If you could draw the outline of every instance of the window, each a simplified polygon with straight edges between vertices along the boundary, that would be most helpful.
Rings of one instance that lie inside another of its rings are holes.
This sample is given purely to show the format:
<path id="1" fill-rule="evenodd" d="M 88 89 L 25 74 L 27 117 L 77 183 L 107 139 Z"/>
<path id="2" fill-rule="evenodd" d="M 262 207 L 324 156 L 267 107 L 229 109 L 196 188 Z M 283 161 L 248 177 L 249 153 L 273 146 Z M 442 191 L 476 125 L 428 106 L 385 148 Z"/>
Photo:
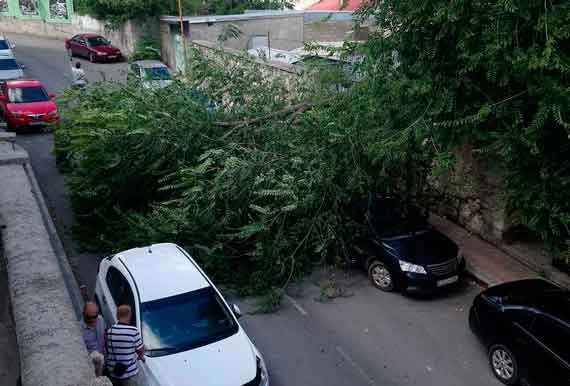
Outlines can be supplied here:
<path id="1" fill-rule="evenodd" d="M 169 72 L 168 68 L 164 67 L 153 67 L 151 68 L 145 68 L 144 70 L 144 74 L 145 80 L 170 80 L 171 78 L 170 72 Z"/>
<path id="2" fill-rule="evenodd" d="M 106 278 L 106 282 L 114 302 L 117 307 L 121 305 L 130 305 L 133 315 L 131 322 L 132 325 L 136 325 L 136 317 L 135 313 L 136 313 L 134 297 L 130 286 L 128 282 L 121 272 L 119 272 L 115 267 L 110 267 L 107 273 Z"/>
<path id="3" fill-rule="evenodd" d="M 556 320 L 548 316 L 538 316 L 534 322 L 532 330 L 537 339 L 539 339 L 547 348 L 565 361 L 570 365 L 570 328 L 562 324 Z"/>
<path id="4" fill-rule="evenodd" d="M 213 288 L 209 287 L 170 297 L 144 303 L 141 305 L 142 333 L 149 356 L 160 356 L 204 346 L 226 338 L 238 332 L 238 327 L 230 312 Z"/>
<path id="5" fill-rule="evenodd" d="M 110 44 L 106 39 L 100 36 L 96 36 L 98 37 L 92 37 L 87 39 L 88 44 L 90 47 L 105 46 Z"/>
<path id="6" fill-rule="evenodd" d="M 45 101 L 49 100 L 49 96 L 43 88 L 39 86 L 31 86 L 33 87 L 9 88 L 8 91 L 8 98 L 11 103 L 29 103 Z"/>
<path id="7" fill-rule="evenodd" d="M 0 50 L 6 50 L 10 49 L 10 47 L 8 41 L 4 39 L 0 40 Z"/>
<path id="8" fill-rule="evenodd" d="M 17 63 L 14 59 L 1 59 L 0 62 L 0 71 L 3 70 L 19 70 L 20 68 Z"/>

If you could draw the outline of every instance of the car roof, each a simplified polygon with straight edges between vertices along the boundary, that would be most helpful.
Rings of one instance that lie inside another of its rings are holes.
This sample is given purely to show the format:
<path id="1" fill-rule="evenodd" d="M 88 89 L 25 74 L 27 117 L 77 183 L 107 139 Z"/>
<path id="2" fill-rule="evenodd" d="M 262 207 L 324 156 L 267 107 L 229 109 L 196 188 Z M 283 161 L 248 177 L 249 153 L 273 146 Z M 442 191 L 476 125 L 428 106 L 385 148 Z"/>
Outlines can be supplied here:
<path id="1" fill-rule="evenodd" d="M 209 282 L 199 269 L 195 262 L 184 253 L 176 244 L 164 243 L 129 250 L 116 254 L 124 264 L 135 282 L 142 303 L 189 292 L 211 286 Z"/>
<path id="2" fill-rule="evenodd" d="M 39 86 L 43 86 L 43 85 L 40 81 L 36 80 L 28 79 L 19 79 L 17 80 L 9 80 L 5 82 L 8 88 L 25 87 Z"/>
<path id="3" fill-rule="evenodd" d="M 156 60 L 141 60 L 133 62 L 133 64 L 136 64 L 144 68 L 163 67 L 167 67 L 165 64 L 160 61 Z"/>
<path id="4" fill-rule="evenodd" d="M 87 38 L 96 37 L 102 37 L 101 35 L 94 33 L 82 33 L 74 36 L 82 36 Z"/>

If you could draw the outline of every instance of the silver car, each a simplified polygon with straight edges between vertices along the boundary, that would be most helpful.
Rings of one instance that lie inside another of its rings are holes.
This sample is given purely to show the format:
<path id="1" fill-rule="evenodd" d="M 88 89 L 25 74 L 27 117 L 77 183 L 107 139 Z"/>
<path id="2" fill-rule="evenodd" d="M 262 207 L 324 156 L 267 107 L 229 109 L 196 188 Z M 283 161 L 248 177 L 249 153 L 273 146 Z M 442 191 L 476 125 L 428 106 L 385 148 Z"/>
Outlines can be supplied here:
<path id="1" fill-rule="evenodd" d="M 9 80 L 22 79 L 24 76 L 23 70 L 23 66 L 19 65 L 14 58 L 0 58 L 0 81 Z"/>
<path id="2" fill-rule="evenodd" d="M 15 47 L 15 45 L 8 40 L 5 36 L 0 36 L 0 58 L 13 58 L 15 57 L 13 51 Z"/>
<path id="3" fill-rule="evenodd" d="M 162 62 L 155 60 L 139 60 L 141 61 L 136 61 L 131 64 L 129 75 L 129 80 L 141 81 L 142 87 L 150 89 L 157 89 L 166 87 L 173 83 L 171 72 L 168 67 Z"/>

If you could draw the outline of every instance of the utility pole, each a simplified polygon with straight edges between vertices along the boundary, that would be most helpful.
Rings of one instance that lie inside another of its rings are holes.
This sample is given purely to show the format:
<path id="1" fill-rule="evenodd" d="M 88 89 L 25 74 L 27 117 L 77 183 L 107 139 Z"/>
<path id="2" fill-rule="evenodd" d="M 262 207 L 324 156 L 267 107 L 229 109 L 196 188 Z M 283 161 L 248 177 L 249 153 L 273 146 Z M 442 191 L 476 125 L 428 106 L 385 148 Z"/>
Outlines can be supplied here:
<path id="1" fill-rule="evenodd" d="M 182 8 L 182 0 L 178 0 L 178 7 L 179 17 L 181 36 L 183 48 L 184 64 L 184 72 L 186 72 L 188 64 L 187 45 L 187 44 L 184 31 L 184 24 Z M 189 27 L 188 29 L 188 35 L 190 34 Z M 188 24 L 190 24 L 189 21 Z"/>

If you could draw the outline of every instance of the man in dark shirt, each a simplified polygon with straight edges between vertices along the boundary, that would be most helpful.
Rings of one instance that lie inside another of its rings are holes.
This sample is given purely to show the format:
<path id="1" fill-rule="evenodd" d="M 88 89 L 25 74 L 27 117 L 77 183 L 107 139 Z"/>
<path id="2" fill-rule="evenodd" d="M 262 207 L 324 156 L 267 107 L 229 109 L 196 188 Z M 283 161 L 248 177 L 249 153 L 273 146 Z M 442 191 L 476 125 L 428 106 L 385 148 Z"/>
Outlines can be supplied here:
<path id="1" fill-rule="evenodd" d="M 126 305 L 120 305 L 117 310 L 117 317 L 118 323 L 109 328 L 107 335 L 106 350 L 107 348 L 106 364 L 109 376 L 114 386 L 138 386 L 139 370 L 137 364 L 137 359 L 144 362 L 144 348 L 141 337 L 137 328 L 130 325 L 132 313 L 130 307 Z"/>

